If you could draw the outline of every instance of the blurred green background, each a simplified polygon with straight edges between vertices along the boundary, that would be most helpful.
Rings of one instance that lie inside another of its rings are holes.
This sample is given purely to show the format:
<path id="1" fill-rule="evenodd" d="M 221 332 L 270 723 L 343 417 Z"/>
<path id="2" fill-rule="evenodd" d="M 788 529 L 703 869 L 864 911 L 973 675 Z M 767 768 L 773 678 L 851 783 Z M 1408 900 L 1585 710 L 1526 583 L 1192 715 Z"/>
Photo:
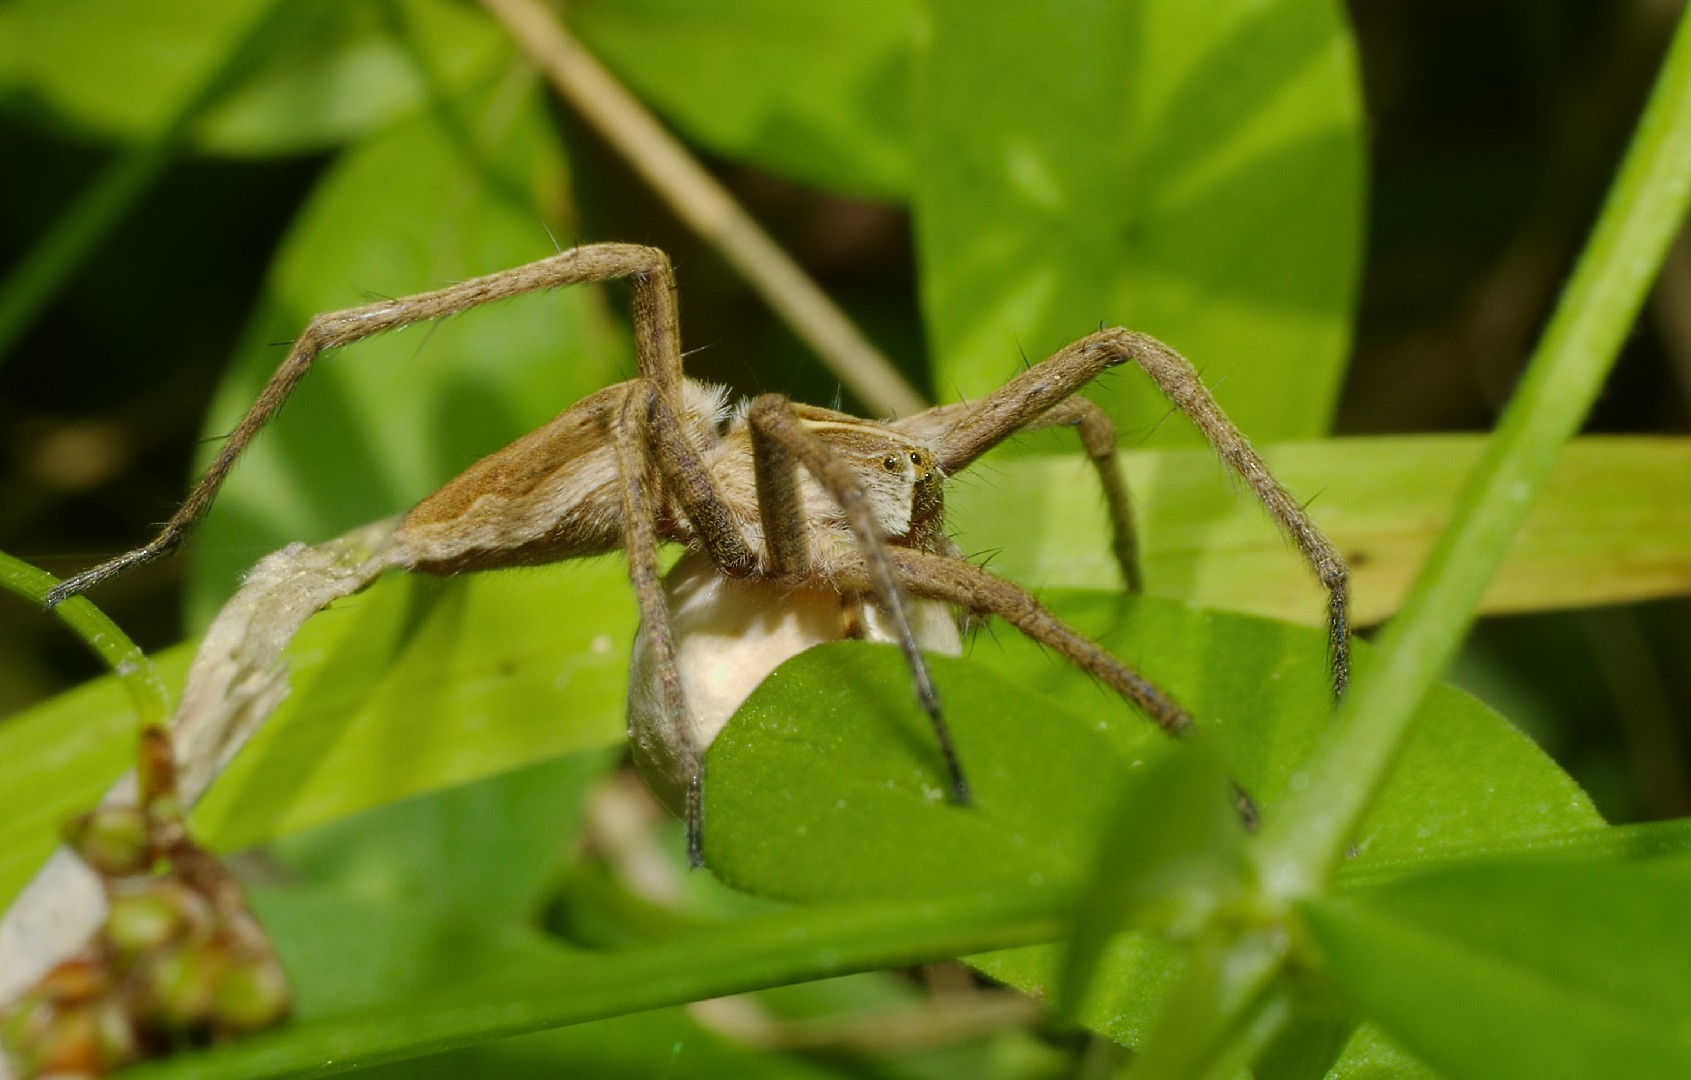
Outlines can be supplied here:
<path id="1" fill-rule="evenodd" d="M 1369 132 L 1365 262 L 1351 358 L 1334 430 L 1340 434 L 1485 430 L 1491 424 L 1579 246 L 1633 122 L 1679 4 L 1661 1 L 1523 0 L 1483 3 L 1370 0 L 1349 5 L 1364 86 Z M 248 327 L 278 245 L 335 154 L 310 148 L 245 156 L 180 153 L 0 360 L 0 547 L 63 576 L 144 540 L 183 496 L 211 397 Z M 1454 675 L 1539 739 L 1617 821 L 1691 813 L 1687 750 L 1691 705 L 1691 604 L 1666 600 L 1618 608 L 1484 620 Z M 687 344 L 710 347 L 689 361 L 693 373 L 750 392 L 773 389 L 825 404 L 838 389 L 732 274 L 597 140 L 559 106 L 543 119 L 565 132 L 577 238 L 638 240 L 667 248 L 678 263 Z M 905 212 L 873 201 L 820 194 L 789 179 L 705 155 L 719 177 L 919 384 L 925 380 L 912 228 Z M 4 74 L 24 43 L 0 40 L 0 273 L 6 273 L 122 145 Z M 1691 412 L 1691 245 L 1680 244 L 1587 430 L 1684 434 Z M 0 715 L 17 710 L 94 675 L 95 662 L 43 616 L 15 602 L 0 606 Z M 185 561 L 176 558 L 103 588 L 97 601 L 147 649 L 182 639 Z M 1124 430 L 1124 445 L 1135 446 L 1145 431 Z"/>

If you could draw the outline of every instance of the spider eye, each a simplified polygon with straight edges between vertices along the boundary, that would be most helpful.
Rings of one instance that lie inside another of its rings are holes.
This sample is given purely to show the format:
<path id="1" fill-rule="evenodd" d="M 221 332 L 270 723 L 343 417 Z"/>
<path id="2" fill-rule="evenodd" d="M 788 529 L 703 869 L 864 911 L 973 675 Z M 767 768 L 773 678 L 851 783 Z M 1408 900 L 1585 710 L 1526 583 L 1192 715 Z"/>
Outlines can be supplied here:
<path id="1" fill-rule="evenodd" d="M 921 457 L 918 452 L 912 451 L 909 455 L 909 459 L 912 464 L 920 467 L 921 463 Z"/>
<path id="2" fill-rule="evenodd" d="M 883 466 L 886 471 L 890 472 L 894 472 L 898 471 L 900 465 L 899 458 L 895 455 L 888 455 L 883 461 Z"/>

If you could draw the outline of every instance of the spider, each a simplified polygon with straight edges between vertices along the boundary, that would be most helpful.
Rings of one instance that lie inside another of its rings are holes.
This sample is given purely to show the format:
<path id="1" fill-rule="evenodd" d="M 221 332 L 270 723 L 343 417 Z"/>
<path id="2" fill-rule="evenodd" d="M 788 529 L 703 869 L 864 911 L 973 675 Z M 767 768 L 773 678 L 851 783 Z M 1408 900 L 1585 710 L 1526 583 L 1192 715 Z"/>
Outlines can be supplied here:
<path id="1" fill-rule="evenodd" d="M 47 598 L 50 605 L 174 550 L 205 512 L 244 448 L 277 411 L 323 350 L 523 293 L 622 278 L 632 280 L 637 377 L 593 393 L 539 428 L 474 464 L 403 515 L 386 564 L 440 575 L 625 551 L 641 617 L 628 710 L 635 758 L 657 795 L 686 818 L 689 859 L 701 863 L 703 752 L 755 679 L 725 682 L 700 642 L 730 626 L 728 662 L 766 673 L 788 655 L 820 641 L 862 636 L 897 642 L 940 747 L 953 802 L 967 804 L 969 788 L 921 650 L 959 651 L 957 612 L 996 615 L 1104 682 L 1165 731 L 1182 735 L 1192 720 L 1172 698 L 1045 609 L 1030 593 L 968 561 L 945 532 L 943 482 L 1016 433 L 1058 426 L 1075 427 L 1100 481 L 1112 521 L 1116 557 L 1129 590 L 1139 587 L 1133 528 L 1112 424 L 1100 407 L 1076 393 L 1105 370 L 1132 361 L 1188 416 L 1288 535 L 1328 591 L 1329 659 L 1334 695 L 1343 694 L 1348 675 L 1347 584 L 1343 559 L 1223 414 L 1188 361 L 1152 337 L 1123 329 L 1104 329 L 1069 345 L 977 402 L 942 405 L 894 421 L 870 421 L 766 393 L 730 414 L 724 392 L 683 375 L 673 271 L 661 250 L 629 244 L 595 244 L 433 291 L 316 316 L 306 328 L 176 513 L 151 542 L 67 580 Z M 666 541 L 688 549 L 666 582 L 660 573 L 659 548 Z M 785 629 L 760 636 L 747 629 L 749 611 Z"/>

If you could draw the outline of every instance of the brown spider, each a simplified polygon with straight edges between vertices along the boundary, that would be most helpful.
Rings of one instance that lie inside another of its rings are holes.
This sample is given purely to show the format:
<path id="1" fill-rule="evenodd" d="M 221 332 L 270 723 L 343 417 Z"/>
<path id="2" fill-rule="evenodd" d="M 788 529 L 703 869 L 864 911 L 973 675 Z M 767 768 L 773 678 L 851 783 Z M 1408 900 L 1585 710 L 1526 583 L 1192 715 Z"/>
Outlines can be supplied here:
<path id="1" fill-rule="evenodd" d="M 434 291 L 315 317 L 175 514 L 152 542 L 68 580 L 49 596 L 50 605 L 175 549 L 206 510 L 243 449 L 276 412 L 322 350 L 515 295 L 580 283 L 632 278 L 637 377 L 587 396 L 545 425 L 473 465 L 404 515 L 384 564 L 442 574 L 551 562 L 624 549 L 642 619 L 629 702 L 635 757 L 660 796 L 686 815 L 690 859 L 702 859 L 702 752 L 748 688 L 713 691 L 708 665 L 687 653 L 688 641 L 737 611 L 764 610 L 801 628 L 765 649 L 736 645 L 732 657 L 764 672 L 807 644 L 857 635 L 897 641 L 942 750 L 954 802 L 967 803 L 969 792 L 920 648 L 957 651 L 955 610 L 998 615 L 1112 687 L 1165 731 L 1180 735 L 1192 722 L 1180 706 L 1127 666 L 1047 611 L 1027 591 L 967 561 L 944 531 L 943 481 L 1018 431 L 1075 426 L 1098 473 L 1113 521 L 1115 552 L 1130 590 L 1138 587 L 1133 532 L 1110 419 L 1077 392 L 1105 369 L 1133 360 L 1146 372 L 1256 494 L 1329 591 L 1330 662 L 1335 696 L 1347 682 L 1346 570 L 1340 556 L 1222 413 L 1187 360 L 1151 337 L 1122 329 L 1102 330 L 1070 345 L 978 402 L 938 406 L 896 421 L 871 421 L 765 394 L 729 418 L 722 391 L 684 377 L 673 274 L 662 251 L 634 245 L 596 244 Z M 659 543 L 668 541 L 689 549 L 665 586 L 659 571 Z"/>

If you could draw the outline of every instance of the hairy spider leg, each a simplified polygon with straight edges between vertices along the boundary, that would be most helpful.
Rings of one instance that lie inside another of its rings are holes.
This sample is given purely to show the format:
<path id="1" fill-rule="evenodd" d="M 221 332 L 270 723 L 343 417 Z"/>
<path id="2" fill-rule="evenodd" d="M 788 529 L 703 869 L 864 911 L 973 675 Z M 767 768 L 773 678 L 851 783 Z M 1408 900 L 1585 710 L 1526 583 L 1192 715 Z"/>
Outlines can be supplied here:
<path id="1" fill-rule="evenodd" d="M 65 580 L 46 596 L 49 608 L 122 573 L 174 552 L 209 508 L 240 454 L 278 411 L 324 350 L 341 347 L 390 330 L 447 316 L 509 297 L 571 285 L 628 277 L 634 280 L 634 320 L 642 376 L 653 380 L 669 403 L 680 401 L 681 372 L 673 275 L 666 255 L 658 249 L 628 244 L 598 244 L 575 248 L 523 266 L 477 277 L 436 290 L 319 315 L 310 321 L 182 504 L 152 541 Z"/>
<path id="2" fill-rule="evenodd" d="M 1024 371 L 981 400 L 964 405 L 946 406 L 899 423 L 905 429 L 935 430 L 941 470 L 952 475 L 1019 430 L 1061 420 L 1041 421 L 1081 388 L 1106 369 L 1132 360 L 1179 410 L 1186 415 L 1234 474 L 1243 480 L 1294 545 L 1328 593 L 1329 666 L 1334 700 L 1341 698 L 1349 682 L 1348 572 L 1342 557 L 1295 499 L 1281 487 L 1244 435 L 1233 425 L 1205 386 L 1190 361 L 1152 336 L 1120 328 L 1101 330 L 1066 347 L 1043 362 Z M 1101 474 L 1116 524 L 1119 552 L 1129 519 L 1113 505 L 1111 470 L 1101 466 Z M 1126 506 L 1125 486 L 1119 500 Z"/>
<path id="3" fill-rule="evenodd" d="M 970 802 L 969 789 L 928 668 L 911 625 L 910 602 L 891 566 L 888 542 L 874 516 L 862 482 L 807 425 L 793 404 L 780 395 L 762 395 L 752 402 L 746 416 L 752 436 L 759 500 L 768 548 L 791 574 L 808 570 L 803 509 L 799 500 L 794 468 L 801 464 L 841 508 L 869 571 L 870 590 L 892 622 L 920 704 L 929 719 L 948 774 L 952 802 L 964 806 Z M 876 429 L 876 435 L 884 441 L 885 429 Z M 930 478 L 918 476 L 918 484 Z"/>

